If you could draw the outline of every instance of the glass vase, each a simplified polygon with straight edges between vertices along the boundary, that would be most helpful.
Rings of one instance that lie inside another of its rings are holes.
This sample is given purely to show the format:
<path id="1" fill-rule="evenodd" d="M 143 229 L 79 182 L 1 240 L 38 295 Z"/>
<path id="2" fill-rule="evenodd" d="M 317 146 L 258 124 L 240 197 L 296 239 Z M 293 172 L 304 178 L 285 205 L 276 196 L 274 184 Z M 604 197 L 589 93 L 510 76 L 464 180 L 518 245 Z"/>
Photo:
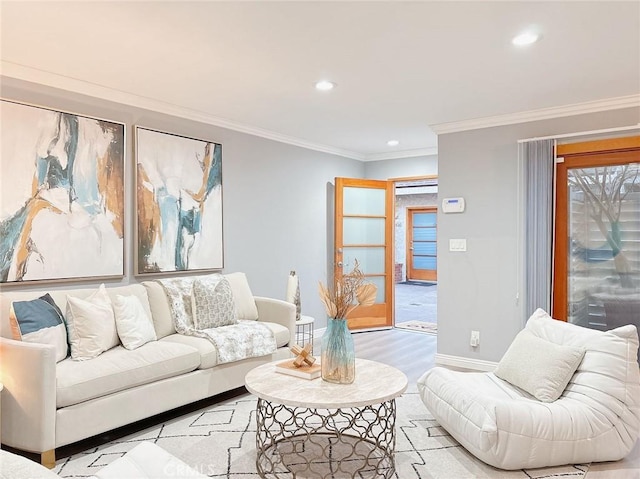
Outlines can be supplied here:
<path id="1" fill-rule="evenodd" d="M 349 384 L 353 382 L 355 378 L 355 350 L 352 336 L 345 319 L 337 319 L 329 318 L 327 324 L 326 330 L 322 338 L 321 351 L 321 361 L 322 379 L 329 382 L 341 384 Z"/>

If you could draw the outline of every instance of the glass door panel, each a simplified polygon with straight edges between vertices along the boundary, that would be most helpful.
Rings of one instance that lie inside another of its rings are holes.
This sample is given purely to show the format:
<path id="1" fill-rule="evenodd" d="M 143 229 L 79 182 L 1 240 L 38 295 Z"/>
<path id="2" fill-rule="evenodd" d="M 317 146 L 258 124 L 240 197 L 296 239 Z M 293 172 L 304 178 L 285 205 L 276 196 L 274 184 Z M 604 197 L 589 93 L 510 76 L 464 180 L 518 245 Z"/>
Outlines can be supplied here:
<path id="1" fill-rule="evenodd" d="M 335 259 L 335 276 L 337 277 L 352 270 L 357 261 L 367 280 L 377 286 L 377 296 L 375 305 L 356 308 L 348 317 L 350 329 L 361 329 L 391 326 L 393 322 L 393 288 L 388 285 L 392 279 L 393 263 L 392 233 L 393 223 L 393 191 L 391 182 L 359 179 L 336 178 Z"/>
<path id="2" fill-rule="evenodd" d="M 579 325 L 597 329 L 607 330 L 626 324 L 640 324 L 640 163 L 625 164 L 567 169 L 567 228 L 569 237 L 567 268 L 567 321 Z"/>
<path id="3" fill-rule="evenodd" d="M 408 266 L 407 271 L 408 279 L 412 280 L 435 281 L 437 278 L 436 242 L 437 236 L 437 212 L 436 208 L 409 208 L 408 215 Z"/>

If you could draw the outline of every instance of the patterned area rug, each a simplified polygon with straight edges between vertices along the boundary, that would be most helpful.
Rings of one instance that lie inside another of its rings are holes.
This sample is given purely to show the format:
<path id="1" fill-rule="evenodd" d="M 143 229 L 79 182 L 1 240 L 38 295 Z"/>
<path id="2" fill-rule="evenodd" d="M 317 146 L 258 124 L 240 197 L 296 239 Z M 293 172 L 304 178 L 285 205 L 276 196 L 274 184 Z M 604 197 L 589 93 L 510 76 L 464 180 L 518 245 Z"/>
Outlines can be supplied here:
<path id="1" fill-rule="evenodd" d="M 64 478 L 83 478 L 89 476 L 119 457 L 142 441 L 154 442 L 209 477 L 229 479 L 254 479 L 259 477 L 255 465 L 255 412 L 256 400 L 250 394 L 235 398 L 75 455 L 58 460 L 54 471 Z M 393 477 L 397 479 L 512 479 L 584 478 L 589 465 L 578 465 L 530 470 L 506 471 L 496 469 L 483 463 L 470 454 L 440 427 L 425 408 L 413 386 L 413 390 L 397 400 L 397 422 L 396 471 Z M 360 479 L 374 479 L 375 475 L 364 477 Z M 342 476 L 335 474 L 336 479 Z"/>
<path id="2" fill-rule="evenodd" d="M 400 323 L 396 323 L 395 327 L 397 328 L 404 329 L 437 335 L 437 324 L 435 323 L 414 320 Z"/>

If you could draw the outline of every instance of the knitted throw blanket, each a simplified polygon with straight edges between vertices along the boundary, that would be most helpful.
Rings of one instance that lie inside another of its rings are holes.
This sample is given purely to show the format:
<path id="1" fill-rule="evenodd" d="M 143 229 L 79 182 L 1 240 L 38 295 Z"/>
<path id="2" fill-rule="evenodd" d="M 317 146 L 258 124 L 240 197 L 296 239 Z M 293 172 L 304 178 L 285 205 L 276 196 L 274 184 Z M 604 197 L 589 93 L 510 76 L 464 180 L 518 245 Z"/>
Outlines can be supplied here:
<path id="1" fill-rule="evenodd" d="M 191 301 L 193 278 L 172 278 L 156 280 L 162 285 L 168 298 L 174 326 L 176 333 L 204 338 L 210 341 L 216 349 L 219 363 L 228 363 L 248 358 L 264 356 L 275 352 L 277 348 L 274 333 L 268 326 L 257 321 L 241 320 L 236 324 L 207 329 L 199 330 L 194 327 Z"/>

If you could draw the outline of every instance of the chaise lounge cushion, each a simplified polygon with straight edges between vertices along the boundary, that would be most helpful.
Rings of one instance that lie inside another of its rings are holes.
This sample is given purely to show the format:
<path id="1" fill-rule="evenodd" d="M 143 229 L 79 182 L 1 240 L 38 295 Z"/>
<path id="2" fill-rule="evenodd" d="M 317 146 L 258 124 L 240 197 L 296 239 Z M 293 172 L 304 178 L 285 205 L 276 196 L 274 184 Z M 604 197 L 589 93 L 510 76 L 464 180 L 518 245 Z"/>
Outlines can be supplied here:
<path id="1" fill-rule="evenodd" d="M 206 369 L 214 367 L 218 364 L 218 358 L 216 350 L 212 343 L 207 339 L 191 336 L 182 335 L 176 333 L 162 338 L 160 342 L 174 343 L 186 345 L 197 349 L 201 357 L 201 361 L 199 369 Z M 273 331 L 278 348 L 286 346 L 290 340 L 290 334 L 289 329 L 279 324 L 268 322 L 261 322 Z"/>
<path id="2" fill-rule="evenodd" d="M 111 349 L 88 361 L 75 361 L 68 359 L 58 363 L 56 370 L 56 404 L 58 408 L 68 406 L 123 390 L 190 372 L 198 368 L 200 364 L 200 355 L 195 348 L 182 344 L 152 341 L 134 350 L 127 350 L 121 346 Z"/>

